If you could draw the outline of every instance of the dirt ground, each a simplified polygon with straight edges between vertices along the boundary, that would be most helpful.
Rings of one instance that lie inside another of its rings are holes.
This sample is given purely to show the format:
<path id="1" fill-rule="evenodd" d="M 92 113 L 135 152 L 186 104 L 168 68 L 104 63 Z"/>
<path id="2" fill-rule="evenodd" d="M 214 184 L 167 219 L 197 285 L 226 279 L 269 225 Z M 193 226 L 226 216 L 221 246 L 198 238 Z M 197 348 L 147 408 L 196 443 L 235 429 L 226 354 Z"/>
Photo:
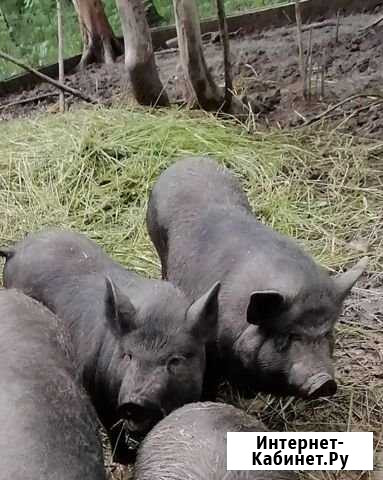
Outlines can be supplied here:
<path id="1" fill-rule="evenodd" d="M 367 137 L 380 138 L 383 132 L 383 47 L 383 22 L 374 27 L 368 27 L 383 11 L 383 7 L 372 12 L 340 18 L 339 36 L 336 43 L 336 18 L 318 20 L 331 25 L 312 28 L 312 100 L 303 101 L 301 93 L 302 85 L 299 74 L 295 27 L 291 26 L 260 32 L 238 32 L 232 37 L 231 47 L 235 90 L 239 93 L 260 100 L 264 106 L 258 116 L 263 125 L 281 126 L 298 126 L 338 102 L 352 95 L 359 94 L 363 95 L 346 103 L 328 116 L 337 128 Z M 76 73 L 68 77 L 68 83 L 107 103 L 131 101 L 129 81 L 121 58 L 114 66 L 91 66 L 85 71 Z M 32 90 L 0 98 L 0 119 L 7 119 L 31 114 L 40 110 L 55 110 L 56 97 L 51 97 L 40 102 L 3 108 L 8 104 L 24 98 L 36 96 L 54 91 L 50 85 L 42 84 Z M 156 52 L 156 58 L 162 80 L 172 101 L 182 101 L 182 85 L 179 77 L 178 52 L 173 49 Z M 205 53 L 208 64 L 219 84 L 223 84 L 223 68 L 221 45 L 210 41 L 205 44 Z M 324 65 L 324 97 L 321 98 L 320 78 L 322 65 Z M 306 30 L 303 35 L 304 43 L 308 49 L 310 32 Z M 376 96 L 367 98 L 367 94 Z"/>

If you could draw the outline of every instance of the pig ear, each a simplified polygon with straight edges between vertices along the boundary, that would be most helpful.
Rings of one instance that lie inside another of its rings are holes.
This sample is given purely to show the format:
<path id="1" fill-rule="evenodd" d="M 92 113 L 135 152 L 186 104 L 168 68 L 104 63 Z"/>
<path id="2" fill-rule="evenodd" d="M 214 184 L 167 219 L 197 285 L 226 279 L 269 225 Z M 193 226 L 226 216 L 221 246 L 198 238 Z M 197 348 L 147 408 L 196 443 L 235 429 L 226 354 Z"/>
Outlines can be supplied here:
<path id="1" fill-rule="evenodd" d="M 187 328 L 194 337 L 201 339 L 205 342 L 215 339 L 217 326 L 218 312 L 218 296 L 220 288 L 220 283 L 216 282 L 210 289 L 210 290 L 194 302 L 189 308 L 186 315 L 186 320 Z"/>
<path id="2" fill-rule="evenodd" d="M 346 272 L 339 274 L 333 278 L 334 283 L 338 298 L 344 300 L 349 293 L 356 282 L 364 272 L 367 268 L 368 264 L 368 257 L 364 257 L 352 268 Z"/>
<path id="3" fill-rule="evenodd" d="M 250 299 L 247 310 L 247 322 L 254 325 L 261 325 L 266 319 L 266 321 L 276 317 L 285 310 L 287 310 L 288 306 L 286 299 L 280 292 L 271 290 L 269 291 L 257 291 L 252 293 Z"/>
<path id="4" fill-rule="evenodd" d="M 122 293 L 109 277 L 105 277 L 106 287 L 106 295 L 105 299 L 106 309 L 106 313 L 109 324 L 113 332 L 119 336 L 128 334 L 128 333 L 136 328 L 135 319 L 136 311 L 129 298 L 126 294 Z"/>

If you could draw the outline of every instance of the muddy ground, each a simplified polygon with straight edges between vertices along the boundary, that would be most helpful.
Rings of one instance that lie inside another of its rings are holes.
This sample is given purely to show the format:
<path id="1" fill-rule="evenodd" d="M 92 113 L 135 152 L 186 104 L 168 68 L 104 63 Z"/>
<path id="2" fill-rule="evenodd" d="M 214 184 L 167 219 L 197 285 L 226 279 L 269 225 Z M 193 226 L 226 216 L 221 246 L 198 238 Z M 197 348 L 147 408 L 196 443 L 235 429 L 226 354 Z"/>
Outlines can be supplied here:
<path id="1" fill-rule="evenodd" d="M 299 74 L 295 26 L 286 27 L 260 32 L 239 32 L 231 38 L 231 47 L 235 90 L 239 93 L 245 93 L 250 97 L 259 99 L 264 106 L 258 116 L 262 124 L 284 127 L 300 125 L 332 105 L 354 94 L 376 95 L 368 98 L 361 96 L 337 109 L 328 118 L 340 129 L 360 135 L 379 139 L 383 132 L 383 22 L 374 27 L 369 27 L 383 12 L 383 6 L 370 13 L 341 17 L 338 38 L 336 43 L 336 18 L 319 19 L 325 26 L 318 27 L 318 21 L 312 31 L 312 97 L 309 102 L 302 99 L 302 83 Z M 69 76 L 68 83 L 106 102 L 131 102 L 129 80 L 121 58 L 114 66 L 91 66 L 84 71 Z M 24 98 L 37 96 L 55 91 L 50 85 L 42 84 L 32 90 L 0 98 L 0 118 L 7 119 L 31 114 L 40 110 L 55 110 L 56 97 L 51 97 L 42 101 L 3 108 L 8 104 Z M 172 101 L 182 101 L 182 85 L 179 77 L 178 52 L 173 49 L 156 52 L 156 58 L 162 80 Z M 223 84 L 223 69 L 221 44 L 210 41 L 204 45 L 207 62 L 219 84 Z M 320 83 L 322 65 L 324 65 L 324 95 L 322 99 Z M 308 29 L 303 33 L 304 44 L 308 47 L 310 33 Z M 76 100 L 70 99 L 70 105 Z"/>

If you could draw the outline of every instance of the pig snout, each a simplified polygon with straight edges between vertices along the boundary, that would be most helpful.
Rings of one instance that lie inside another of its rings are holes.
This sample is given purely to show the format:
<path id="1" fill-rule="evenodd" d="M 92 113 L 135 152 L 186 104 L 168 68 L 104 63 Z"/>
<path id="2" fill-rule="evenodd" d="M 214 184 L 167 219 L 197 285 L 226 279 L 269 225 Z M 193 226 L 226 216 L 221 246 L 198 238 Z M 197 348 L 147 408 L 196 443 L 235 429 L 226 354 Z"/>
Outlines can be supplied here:
<path id="1" fill-rule="evenodd" d="M 119 405 L 118 412 L 119 410 L 119 416 L 124 420 L 124 424 L 130 432 L 146 433 L 159 421 L 166 415 L 161 405 L 146 398 L 140 397 L 131 397 L 123 400 Z"/>
<path id="2" fill-rule="evenodd" d="M 315 374 L 308 379 L 301 388 L 301 389 L 305 397 L 312 399 L 315 398 L 331 396 L 335 394 L 337 390 L 337 385 L 332 375 L 326 372 L 320 372 Z"/>
<path id="3" fill-rule="evenodd" d="M 290 365 L 288 376 L 290 386 L 293 393 L 307 399 L 331 396 L 335 394 L 337 390 L 337 385 L 334 375 L 334 369 L 332 356 L 333 348 L 332 338 L 328 336 L 324 338 L 308 339 L 300 338 L 292 342 L 289 353 Z"/>
<path id="4" fill-rule="evenodd" d="M 306 365 L 301 363 L 293 365 L 290 373 L 291 377 L 290 384 L 295 393 L 296 392 L 302 397 L 308 399 L 331 396 L 335 394 L 337 390 L 337 384 L 334 378 L 333 369 L 330 367 L 319 370 L 312 371 L 308 371 Z"/>
<path id="5" fill-rule="evenodd" d="M 118 402 L 118 412 L 125 425 L 130 432 L 139 432 L 144 434 L 166 415 L 166 410 L 164 406 L 168 392 L 168 383 L 164 374 L 157 370 L 151 374 L 145 374 L 137 368 L 135 372 L 131 371 L 122 384 L 119 395 Z"/>

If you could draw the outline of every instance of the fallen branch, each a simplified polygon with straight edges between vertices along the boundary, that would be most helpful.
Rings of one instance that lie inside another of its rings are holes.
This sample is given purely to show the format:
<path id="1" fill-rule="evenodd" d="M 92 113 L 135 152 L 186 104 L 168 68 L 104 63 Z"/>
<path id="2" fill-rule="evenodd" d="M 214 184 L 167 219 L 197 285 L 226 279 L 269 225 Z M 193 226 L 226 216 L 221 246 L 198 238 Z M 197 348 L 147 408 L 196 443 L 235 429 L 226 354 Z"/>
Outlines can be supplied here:
<path id="1" fill-rule="evenodd" d="M 312 24 L 304 25 L 302 27 L 302 32 L 309 31 L 309 30 L 322 28 L 330 26 L 336 26 L 336 21 L 332 20 L 325 20 L 325 21 L 313 23 Z"/>
<path id="2" fill-rule="evenodd" d="M 363 106 L 356 109 L 338 124 L 334 129 L 334 131 L 341 128 L 344 125 L 350 120 L 359 114 L 360 113 L 369 110 L 370 108 L 378 106 L 383 103 L 383 99 L 380 99 Z"/>
<path id="3" fill-rule="evenodd" d="M 37 101 L 56 96 L 59 94 L 55 92 L 56 93 L 47 93 L 32 97 L 22 99 L 4 105 L 0 105 L 0 110 L 4 110 L 11 107 L 28 103 Z"/>
<path id="4" fill-rule="evenodd" d="M 156 56 L 160 56 L 173 53 L 179 52 L 179 48 L 178 47 L 176 48 L 169 48 L 161 50 L 155 51 L 154 54 Z"/>
<path id="5" fill-rule="evenodd" d="M 169 49 L 178 48 L 178 39 L 177 37 L 173 37 L 165 42 L 165 43 L 168 48 Z"/>
<path id="6" fill-rule="evenodd" d="M 35 75 L 44 81 L 54 86 L 60 90 L 71 94 L 89 103 L 99 103 L 94 99 L 84 94 L 79 91 L 61 83 L 44 74 L 29 66 L 0 50 L 0 57 L 14 64 Z"/>
<path id="7" fill-rule="evenodd" d="M 313 117 L 305 122 L 301 125 L 296 128 L 300 128 L 305 127 L 311 125 L 316 122 L 325 118 L 331 113 L 338 108 L 351 101 L 355 100 L 359 98 L 370 98 L 374 100 L 379 99 L 383 101 L 383 95 L 365 94 L 356 94 L 348 97 L 329 108 L 324 112 Z"/>
<path id="8" fill-rule="evenodd" d="M 376 20 L 370 24 L 365 27 L 364 27 L 360 30 L 364 31 L 367 30 L 376 26 L 383 21 L 383 16 L 380 17 Z"/>

